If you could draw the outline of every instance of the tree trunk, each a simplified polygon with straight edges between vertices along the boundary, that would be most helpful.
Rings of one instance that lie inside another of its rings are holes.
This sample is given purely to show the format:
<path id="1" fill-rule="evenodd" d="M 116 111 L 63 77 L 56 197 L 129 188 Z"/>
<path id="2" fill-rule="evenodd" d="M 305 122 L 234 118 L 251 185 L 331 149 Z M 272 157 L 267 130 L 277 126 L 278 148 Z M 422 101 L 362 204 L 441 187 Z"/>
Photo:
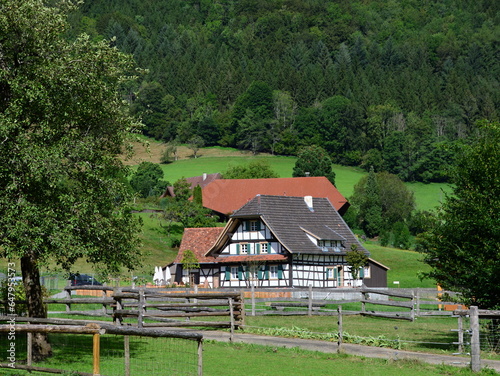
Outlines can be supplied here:
<path id="1" fill-rule="evenodd" d="M 43 301 L 43 297 L 42 288 L 40 282 L 40 275 L 37 263 L 35 258 L 28 256 L 21 257 L 21 266 L 24 286 L 25 288 L 28 311 L 28 316 L 36 318 L 47 318 L 47 313 Z M 34 361 L 40 361 L 47 357 L 52 355 L 52 350 L 46 333 L 35 333 L 33 337 L 33 343 L 32 352 Z"/>

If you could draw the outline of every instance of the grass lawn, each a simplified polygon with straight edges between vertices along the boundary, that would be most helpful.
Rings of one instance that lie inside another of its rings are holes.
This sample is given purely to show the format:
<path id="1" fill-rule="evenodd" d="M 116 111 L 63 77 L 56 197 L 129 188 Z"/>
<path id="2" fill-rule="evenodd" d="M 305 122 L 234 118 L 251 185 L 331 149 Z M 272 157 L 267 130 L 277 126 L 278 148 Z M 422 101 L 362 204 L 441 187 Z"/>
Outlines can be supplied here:
<path id="1" fill-rule="evenodd" d="M 352 336 L 357 336 L 372 339 L 365 342 L 375 345 L 379 342 L 384 343 L 375 339 L 380 338 L 384 340 L 392 341 L 392 347 L 404 350 L 446 354 L 450 355 L 457 351 L 457 346 L 451 343 L 458 340 L 457 333 L 450 331 L 458 328 L 457 318 L 447 317 L 419 317 L 413 322 L 406 320 L 387 319 L 376 317 L 366 317 L 358 315 L 343 315 L 343 331 Z M 309 331 L 316 335 L 338 333 L 338 323 L 337 316 L 250 316 L 246 315 L 246 331 L 269 335 L 278 335 L 280 331 L 276 328 L 298 328 Z"/>
<path id="2" fill-rule="evenodd" d="M 296 376 L 337 375 L 403 376 L 464 375 L 472 375 L 471 370 L 448 366 L 427 364 L 411 360 L 402 360 L 398 361 L 358 357 L 341 354 L 327 354 L 302 350 L 297 348 L 290 349 L 248 344 L 233 344 L 205 341 L 203 348 L 203 374 L 207 376 L 244 374 L 249 376 L 282 375 Z M 135 376 L 178 375 L 196 375 L 196 343 L 191 341 L 175 342 L 161 338 L 131 337 L 131 374 Z M 55 355 L 37 366 L 92 372 L 92 363 L 91 336 L 69 336 L 68 335 L 51 335 Z M 123 374 L 123 339 L 117 336 L 104 336 L 101 340 L 101 374 L 111 376 Z M 17 370 L 1 370 L 4 376 L 42 375 L 42 373 Z M 490 375 L 495 374 L 486 370 L 474 375 Z"/>
<path id="3" fill-rule="evenodd" d="M 209 342 L 204 347 L 204 375 L 233 375 L 242 374 L 255 376 L 276 375 L 300 376 L 333 375 L 357 375 L 384 376 L 393 375 L 397 376 L 462 375 L 472 375 L 472 371 L 445 366 L 437 366 L 429 365 L 415 361 L 395 361 L 357 357 L 347 355 L 327 354 L 296 349 L 275 348 L 255 345 L 235 344 L 221 344 Z"/>
<path id="4" fill-rule="evenodd" d="M 372 258 L 390 268 L 387 274 L 387 287 L 414 288 L 420 287 L 423 288 L 432 288 L 436 287 L 435 281 L 428 279 L 419 280 L 419 273 L 430 271 L 430 267 L 422 261 L 423 255 L 417 252 L 408 250 L 403 250 L 394 248 L 384 247 L 371 242 L 367 242 L 363 245 L 370 251 Z M 399 285 L 395 285 L 393 281 L 399 281 Z"/>

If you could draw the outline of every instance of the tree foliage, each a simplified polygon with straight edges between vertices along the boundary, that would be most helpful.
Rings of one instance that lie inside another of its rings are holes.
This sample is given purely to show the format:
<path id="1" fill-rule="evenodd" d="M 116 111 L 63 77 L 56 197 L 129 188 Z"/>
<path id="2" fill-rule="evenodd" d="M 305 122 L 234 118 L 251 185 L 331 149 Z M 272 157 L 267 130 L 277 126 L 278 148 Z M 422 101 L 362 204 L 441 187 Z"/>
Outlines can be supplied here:
<path id="1" fill-rule="evenodd" d="M 410 220 L 412 214 L 415 208 L 415 202 L 414 195 L 396 175 L 385 172 L 375 173 L 372 167 L 368 176 L 361 178 L 354 188 L 354 192 L 350 199 L 353 209 L 357 216 L 357 224 L 364 230 L 366 235 L 370 237 L 378 235 L 383 231 L 391 232 L 393 224 L 400 222 L 404 223 Z"/>
<path id="2" fill-rule="evenodd" d="M 212 227 L 216 225 L 217 221 L 209 209 L 204 208 L 200 202 L 201 200 L 190 199 L 193 193 L 188 182 L 183 177 L 174 183 L 174 189 L 175 197 L 168 197 L 164 199 L 162 203 L 164 207 L 163 218 L 170 222 L 177 222 L 181 224 L 183 228 L 190 227 Z"/>
<path id="3" fill-rule="evenodd" d="M 478 130 L 478 134 L 473 143 L 464 146 L 458 150 L 458 161 L 453 173 L 453 192 L 446 197 L 433 228 L 419 237 L 419 249 L 425 256 L 424 260 L 433 269 L 426 275 L 436 280 L 443 288 L 461 292 L 464 303 L 476 305 L 485 309 L 500 309 L 500 159 L 497 154 L 500 149 L 500 122 L 484 122 Z"/>
<path id="4" fill-rule="evenodd" d="M 469 137 L 477 119 L 499 119 L 500 97 L 498 93 L 500 60 L 497 55 L 499 29 L 497 1 L 418 2 L 406 0 L 388 3 L 384 0 L 322 1 L 234 1 L 210 2 L 171 0 L 146 1 L 132 0 L 115 1 L 93 0 L 72 14 L 71 37 L 85 31 L 94 39 L 116 36 L 114 43 L 121 50 L 132 53 L 140 66 L 149 69 L 139 84 L 127 87 L 127 97 L 146 124 L 145 133 L 161 140 L 187 142 L 194 134 L 202 137 L 207 145 L 220 145 L 290 155 L 303 146 L 319 145 L 329 152 L 335 163 L 354 165 L 363 163 L 367 172 L 372 164 L 377 172 L 385 171 L 398 175 L 403 181 L 444 182 L 449 178 L 446 168 L 452 157 L 442 146 Z"/>
<path id="5" fill-rule="evenodd" d="M 94 42 L 86 34 L 68 42 L 60 36 L 66 28 L 64 2 L 49 6 L 42 0 L 0 0 L 0 244 L 1 256 L 20 261 L 30 317 L 44 317 L 46 313 L 42 302 L 39 269 L 52 263 L 69 270 L 77 259 L 82 257 L 102 270 L 117 274 L 121 267 L 134 268 L 139 264 L 138 242 L 136 237 L 139 225 L 127 206 L 129 190 L 123 183 L 124 167 L 117 157 L 123 150 L 127 133 L 138 126 L 128 114 L 118 91 L 124 81 L 136 72 L 132 59 L 109 46 L 109 41 Z M 40 348 L 35 348 L 35 354 L 48 355 Z"/>
<path id="6" fill-rule="evenodd" d="M 182 265 L 183 269 L 187 271 L 189 278 L 189 284 L 193 286 L 193 278 L 192 271 L 200 268 L 200 265 L 198 260 L 195 254 L 192 250 L 184 250 L 182 258 L 180 262 Z"/>
<path id="7" fill-rule="evenodd" d="M 335 173 L 332 169 L 332 161 L 325 149 L 315 145 L 302 148 L 297 155 L 297 160 L 293 169 L 293 177 L 316 176 L 324 176 L 333 184 L 335 184 Z"/>
<path id="8" fill-rule="evenodd" d="M 358 187 L 363 187 L 364 192 L 358 200 L 354 195 L 352 201 L 356 203 L 359 208 L 358 213 L 358 221 L 361 228 L 368 237 L 373 237 L 379 235 L 379 234 L 383 228 L 382 207 L 380 196 L 380 188 L 376 180 L 376 176 L 374 170 L 372 168 L 364 184 L 358 183 L 355 188 Z"/>
<path id="9" fill-rule="evenodd" d="M 140 195 L 140 197 L 146 198 L 152 196 L 159 196 L 164 192 L 168 183 L 162 180 L 164 175 L 163 171 L 159 165 L 154 163 L 144 161 L 146 162 L 141 162 L 136 171 L 132 176 L 130 182 L 132 189 Z"/>
<path id="10" fill-rule="evenodd" d="M 359 272 L 360 268 L 366 266 L 368 262 L 368 257 L 363 251 L 359 250 L 355 244 L 353 244 L 351 249 L 346 252 L 345 258 L 347 263 L 351 268 L 351 274 L 354 279 L 358 279 Z"/>
<path id="11" fill-rule="evenodd" d="M 246 165 L 241 165 L 229 167 L 226 171 L 222 173 L 223 179 L 250 179 L 273 178 L 279 178 L 278 174 L 274 171 L 266 160 L 255 160 Z"/>

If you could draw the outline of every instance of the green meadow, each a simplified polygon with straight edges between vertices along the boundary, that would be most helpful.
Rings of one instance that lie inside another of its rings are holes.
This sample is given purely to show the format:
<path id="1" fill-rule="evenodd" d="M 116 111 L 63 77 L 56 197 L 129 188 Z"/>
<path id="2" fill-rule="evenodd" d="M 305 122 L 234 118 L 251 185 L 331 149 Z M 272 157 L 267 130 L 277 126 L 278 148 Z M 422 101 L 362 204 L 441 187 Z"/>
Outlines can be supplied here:
<path id="1" fill-rule="evenodd" d="M 257 159 L 266 160 L 274 171 L 281 177 L 292 177 L 292 173 L 296 158 L 283 156 L 248 156 L 238 157 L 232 156 L 210 157 L 201 157 L 197 158 L 184 159 L 168 164 L 162 164 L 161 166 L 164 172 L 164 179 L 172 183 L 181 178 L 185 178 L 195 176 L 226 171 L 229 167 L 247 164 Z M 445 194 L 451 190 L 448 184 L 434 183 L 430 184 L 416 183 L 407 183 L 407 185 L 415 194 L 417 209 L 422 210 L 431 210 L 437 207 L 443 199 Z M 337 165 L 333 165 L 333 169 L 336 174 L 336 187 L 347 198 L 353 195 L 354 185 L 367 173 L 359 168 Z"/>
<path id="2" fill-rule="evenodd" d="M 493 371 L 486 369 L 478 373 L 473 373 L 469 369 L 443 365 L 432 365 L 413 360 L 391 360 L 370 358 L 341 354 L 313 352 L 294 348 L 287 348 L 238 343 L 234 344 L 205 341 L 203 348 L 203 374 L 207 376 L 216 375 L 235 375 L 243 373 L 250 376 L 281 375 L 297 376 L 328 375 L 413 376 L 464 375 L 495 375 Z M 196 348 L 190 346 L 181 348 L 181 353 L 170 344 L 154 338 L 134 338 L 130 340 L 133 354 L 130 365 L 133 376 L 168 375 L 196 375 Z M 51 359 L 36 365 L 46 367 L 64 369 L 66 375 L 73 375 L 75 371 L 92 372 L 92 356 L 91 337 L 78 339 L 77 343 L 72 344 L 64 341 L 64 335 L 52 335 L 52 342 L 56 345 L 58 341 L 62 345 Z M 122 340 L 118 338 L 103 339 L 101 346 L 101 375 L 124 375 L 123 347 Z M 6 376 L 43 375 L 44 373 L 4 369 L 2 374 Z M 71 336 L 71 341 L 74 341 L 75 336 Z"/>

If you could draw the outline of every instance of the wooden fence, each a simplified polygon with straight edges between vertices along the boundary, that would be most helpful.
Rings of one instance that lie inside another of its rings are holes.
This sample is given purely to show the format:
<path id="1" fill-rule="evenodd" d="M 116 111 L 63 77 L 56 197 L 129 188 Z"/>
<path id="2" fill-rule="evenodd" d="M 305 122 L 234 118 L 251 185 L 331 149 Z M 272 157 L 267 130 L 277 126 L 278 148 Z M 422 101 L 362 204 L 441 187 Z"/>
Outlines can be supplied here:
<path id="1" fill-rule="evenodd" d="M 64 289 L 66 296 L 62 299 L 44 299 L 45 304 L 65 304 L 65 314 L 92 316 L 111 316 L 118 320 L 127 317 L 135 317 L 138 321 L 137 325 L 143 325 L 145 319 L 159 321 L 162 326 L 194 326 L 189 321 L 206 317 L 227 317 L 226 321 L 208 321 L 204 324 L 212 326 L 230 327 L 244 325 L 245 303 L 247 304 L 247 315 L 336 315 L 337 306 L 352 303 L 361 303 L 360 308 L 352 309 L 344 308 L 344 314 L 359 314 L 411 320 L 417 317 L 431 315 L 452 315 L 457 306 L 455 302 L 444 302 L 438 299 L 442 292 L 435 289 L 320 289 L 316 288 L 274 289 L 197 289 L 143 288 L 115 288 L 107 286 L 68 286 Z M 75 305 L 100 305 L 101 309 L 74 309 Z M 378 310 L 373 306 L 385 306 L 393 309 Z M 89 297 L 72 297 L 75 293 L 79 295 L 94 295 Z M 174 318 L 178 318 L 175 324 L 169 324 Z M 394 308 L 402 308 L 396 312 Z"/>
<path id="2" fill-rule="evenodd" d="M 245 296 L 251 305 L 248 314 L 253 315 L 336 315 L 338 305 L 351 305 L 350 309 L 343 309 L 344 314 L 358 314 L 384 317 L 397 319 L 412 320 L 419 316 L 442 315 L 451 316 L 457 304 L 453 302 L 444 302 L 439 299 L 439 292 L 435 289 L 371 289 L 363 288 L 357 289 L 353 288 L 347 289 L 321 289 L 308 287 L 300 289 L 280 289 L 281 296 L 264 297 L 266 292 L 275 295 L 273 289 L 257 289 L 254 296 L 254 290 L 245 290 Z M 378 310 L 374 306 L 392 307 L 390 310 Z M 353 308 L 351 303 L 361 303 L 358 309 Z"/>
<path id="3" fill-rule="evenodd" d="M 361 289 L 362 298 L 361 301 L 361 315 L 399 319 L 404 319 L 414 321 L 418 305 L 417 302 L 416 295 L 413 291 L 411 294 L 394 291 L 383 291 L 377 290 Z M 366 305 L 367 304 L 378 305 L 401 308 L 410 311 L 396 312 L 383 312 L 372 310 L 367 312 Z M 404 299 L 404 301 L 398 300 L 383 300 L 373 299 L 372 295 L 380 295 L 392 298 Z"/>
<path id="4" fill-rule="evenodd" d="M 75 372 L 79 375 L 84 376 L 96 376 L 100 375 L 101 355 L 100 357 L 101 350 L 100 337 L 105 334 L 111 334 L 124 336 L 124 367 L 126 376 L 130 376 L 130 363 L 131 357 L 129 336 L 152 337 L 158 338 L 163 337 L 197 341 L 197 356 L 198 360 L 196 375 L 202 376 L 202 343 L 203 337 L 200 333 L 190 332 L 168 331 L 164 330 L 128 327 L 118 327 L 114 325 L 103 323 L 93 323 L 83 324 L 69 320 L 59 320 L 16 317 L 15 334 L 27 332 L 27 357 L 26 364 L 14 363 L 0 363 L 0 368 L 17 369 L 60 374 L 66 372 L 66 370 L 36 366 L 33 363 L 32 348 L 34 333 L 53 333 L 86 334 L 93 336 L 92 347 L 93 356 L 92 373 L 80 372 Z M 9 325 L 0 325 L 0 333 L 10 333 L 13 328 Z M 0 316 L 0 322 L 5 322 L 13 319 L 9 316 Z M 30 322 L 27 324 L 19 324 L 19 322 Z"/>
<path id="5" fill-rule="evenodd" d="M 124 288 L 115 288 L 104 286 L 65 286 L 66 297 L 62 299 L 45 299 L 44 302 L 49 305 L 58 304 L 65 305 L 65 314 L 101 317 L 105 316 L 112 317 L 116 324 L 121 324 L 125 318 L 135 318 L 137 327 L 182 327 L 193 326 L 226 327 L 231 329 L 231 333 L 244 323 L 245 314 L 243 293 L 238 291 L 210 290 L 200 292 L 196 289 Z M 100 309 L 75 310 L 71 307 L 77 304 L 91 305 L 102 305 Z M 93 297 L 73 297 L 72 291 L 82 295 L 93 293 Z M 212 320 L 216 317 L 220 320 Z"/>

